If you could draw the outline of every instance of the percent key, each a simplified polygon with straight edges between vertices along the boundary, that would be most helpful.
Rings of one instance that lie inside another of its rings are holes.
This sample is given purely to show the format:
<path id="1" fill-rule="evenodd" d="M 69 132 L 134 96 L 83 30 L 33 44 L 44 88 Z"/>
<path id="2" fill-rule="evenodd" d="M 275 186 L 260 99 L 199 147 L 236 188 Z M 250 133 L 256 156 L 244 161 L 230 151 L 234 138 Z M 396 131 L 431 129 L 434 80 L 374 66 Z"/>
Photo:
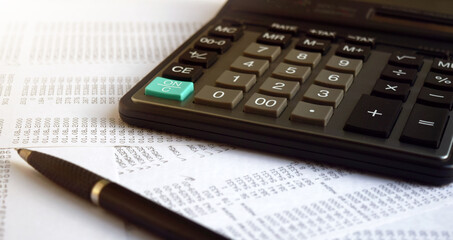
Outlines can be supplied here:
<path id="1" fill-rule="evenodd" d="M 453 81 L 453 77 L 452 75 L 448 75 L 431 72 L 429 72 L 425 80 L 425 85 L 427 86 L 441 90 L 453 90 L 453 86 L 452 81 Z"/>

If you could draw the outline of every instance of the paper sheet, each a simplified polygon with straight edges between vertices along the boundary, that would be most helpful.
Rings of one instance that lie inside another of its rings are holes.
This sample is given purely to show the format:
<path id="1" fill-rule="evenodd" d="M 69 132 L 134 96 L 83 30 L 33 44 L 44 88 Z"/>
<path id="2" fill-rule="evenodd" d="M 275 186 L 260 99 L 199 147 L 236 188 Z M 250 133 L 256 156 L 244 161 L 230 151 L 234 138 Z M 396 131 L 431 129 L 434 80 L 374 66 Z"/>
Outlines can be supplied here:
<path id="1" fill-rule="evenodd" d="M 438 188 L 419 185 L 339 168 L 282 157 L 128 126 L 119 119 L 117 109 L 118 99 L 154 66 L 215 14 L 225 1 L 142 0 L 128 1 L 63 1 L 45 0 L 33 1 L 21 0 L 17 1 L 0 1 L 0 88 L 0 239 L 147 239 L 150 235 L 111 216 L 55 186 L 24 163 L 11 148 L 18 147 L 34 147 L 84 166 L 219 232 L 237 239 L 452 239 L 453 184 Z"/>

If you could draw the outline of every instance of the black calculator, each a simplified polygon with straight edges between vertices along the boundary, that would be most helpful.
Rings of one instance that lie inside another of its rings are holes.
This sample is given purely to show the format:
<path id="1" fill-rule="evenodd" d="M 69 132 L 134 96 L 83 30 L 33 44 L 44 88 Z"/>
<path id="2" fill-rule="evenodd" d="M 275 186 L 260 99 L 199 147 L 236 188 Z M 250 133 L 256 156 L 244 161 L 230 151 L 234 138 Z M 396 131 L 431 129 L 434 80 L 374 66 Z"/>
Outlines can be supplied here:
<path id="1" fill-rule="evenodd" d="M 249 148 L 297 157 L 303 160 L 330 163 L 431 184 L 445 184 L 453 181 L 452 139 L 453 131 L 452 111 L 453 103 L 453 15 L 448 14 L 453 5 L 447 1 L 386 1 L 392 5 L 383 4 L 381 0 L 340 1 L 336 0 L 229 0 L 217 15 L 153 70 L 121 99 L 119 110 L 121 118 L 132 125 L 188 135 Z"/>

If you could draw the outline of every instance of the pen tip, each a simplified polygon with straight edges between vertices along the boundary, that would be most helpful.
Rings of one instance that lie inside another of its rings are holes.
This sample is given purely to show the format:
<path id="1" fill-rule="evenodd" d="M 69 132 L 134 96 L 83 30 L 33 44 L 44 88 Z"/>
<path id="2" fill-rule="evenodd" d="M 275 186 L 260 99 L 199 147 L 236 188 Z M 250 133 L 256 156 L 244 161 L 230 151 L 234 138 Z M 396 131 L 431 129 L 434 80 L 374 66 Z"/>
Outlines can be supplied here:
<path id="1" fill-rule="evenodd" d="M 28 158 L 31 153 L 31 151 L 27 149 L 22 149 L 18 148 L 20 149 L 15 149 L 21 157 L 22 158 L 23 158 L 26 162 Z"/>

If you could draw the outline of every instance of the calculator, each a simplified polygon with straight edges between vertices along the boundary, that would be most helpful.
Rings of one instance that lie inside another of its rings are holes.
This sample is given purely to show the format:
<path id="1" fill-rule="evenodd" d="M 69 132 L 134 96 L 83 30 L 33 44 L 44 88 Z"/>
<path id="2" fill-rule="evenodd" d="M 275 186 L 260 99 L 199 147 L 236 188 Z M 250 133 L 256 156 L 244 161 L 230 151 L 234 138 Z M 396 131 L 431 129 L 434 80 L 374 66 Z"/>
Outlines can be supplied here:
<path id="1" fill-rule="evenodd" d="M 453 9 L 453 4 L 448 1 L 404 1 L 360 0 L 355 1 L 303 0 L 295 1 L 281 0 L 229 0 L 216 16 L 185 42 L 127 93 L 120 101 L 119 111 L 122 119 L 132 125 L 181 134 L 294 157 L 302 160 L 334 164 L 435 185 L 445 184 L 453 181 L 452 139 L 453 131 L 452 111 L 453 103 L 453 15 L 448 14 L 448 9 Z"/>

